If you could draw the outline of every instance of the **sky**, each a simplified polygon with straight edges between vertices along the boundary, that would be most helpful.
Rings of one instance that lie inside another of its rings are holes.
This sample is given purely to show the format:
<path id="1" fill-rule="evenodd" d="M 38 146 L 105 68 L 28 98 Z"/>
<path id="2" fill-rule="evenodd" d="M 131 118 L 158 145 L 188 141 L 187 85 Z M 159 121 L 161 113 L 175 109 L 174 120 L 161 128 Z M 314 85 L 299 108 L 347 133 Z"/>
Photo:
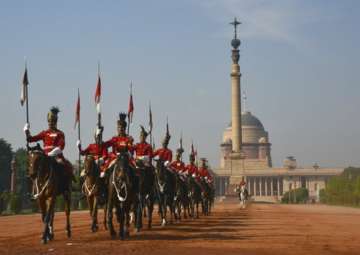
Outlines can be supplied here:
<path id="1" fill-rule="evenodd" d="M 102 83 L 102 107 L 105 140 L 116 134 L 116 120 L 120 111 L 127 111 L 129 95 L 129 83 L 133 83 L 135 111 L 131 132 L 137 142 L 141 124 L 148 126 L 148 105 L 151 100 L 154 122 L 154 136 L 157 147 L 165 134 L 166 120 L 168 116 L 171 135 L 170 147 L 175 150 L 182 132 L 187 155 L 192 139 L 200 155 L 209 158 L 211 166 L 218 167 L 222 134 L 230 120 L 230 87 L 231 51 L 230 42 L 233 36 L 233 29 L 229 24 L 235 16 L 242 22 L 238 32 L 242 43 L 240 48 L 241 84 L 247 95 L 247 109 L 260 119 L 269 134 L 274 166 L 281 166 L 284 158 L 290 155 L 295 156 L 300 166 L 312 166 L 315 162 L 324 167 L 360 166 L 360 117 L 360 80 L 359 76 L 360 58 L 360 35 L 358 27 L 360 23 L 360 2 L 355 0 L 334 1 L 290 0 L 189 0 L 175 1 L 163 0 L 143 1 L 77 0 L 49 1 L 43 0 L 25 1 L 8 1 L 0 0 L 0 103 L 0 136 L 10 142 L 14 150 L 26 144 L 23 129 L 25 122 L 25 108 L 20 106 L 21 81 L 26 57 L 29 74 L 29 100 L 31 133 L 35 134 L 47 127 L 46 115 L 50 107 L 54 105 L 60 108 L 58 127 L 65 132 L 66 140 L 65 156 L 72 160 L 77 158 L 77 133 L 74 129 L 75 107 L 78 87 L 81 95 L 81 139 L 84 146 L 93 141 L 96 119 L 94 96 L 97 78 L 97 65 L 100 60 Z"/>

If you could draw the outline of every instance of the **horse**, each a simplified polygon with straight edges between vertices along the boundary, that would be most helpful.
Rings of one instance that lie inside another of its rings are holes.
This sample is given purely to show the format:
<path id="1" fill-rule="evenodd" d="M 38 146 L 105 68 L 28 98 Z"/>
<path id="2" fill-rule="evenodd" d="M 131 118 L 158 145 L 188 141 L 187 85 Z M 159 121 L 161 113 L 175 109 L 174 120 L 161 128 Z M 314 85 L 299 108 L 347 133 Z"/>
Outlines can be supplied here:
<path id="1" fill-rule="evenodd" d="M 157 195 L 159 206 L 159 210 L 161 218 L 161 225 L 164 226 L 167 224 L 166 216 L 167 218 L 167 206 L 170 210 L 170 223 L 173 223 L 174 207 L 175 188 L 176 178 L 174 173 L 170 172 L 165 166 L 163 160 L 159 159 L 156 160 L 155 175 L 155 188 Z"/>
<path id="2" fill-rule="evenodd" d="M 87 199 L 91 220 L 92 218 L 91 231 L 95 233 L 98 229 L 98 221 L 97 217 L 98 207 L 101 203 L 101 199 L 100 198 L 101 194 L 105 188 L 104 180 L 100 180 L 100 170 L 98 165 L 95 160 L 95 159 L 92 155 L 88 155 L 85 157 L 84 164 L 85 179 L 82 186 L 82 190 L 85 195 Z M 103 222 L 105 230 L 107 230 L 106 216 L 107 214 L 107 201 L 103 201 L 104 205 L 104 215 Z"/>
<path id="3" fill-rule="evenodd" d="M 246 204 L 248 199 L 248 192 L 245 186 L 245 185 L 240 186 L 242 187 L 237 186 L 236 189 L 237 194 L 238 192 L 238 196 L 240 203 L 240 205 L 242 209 L 246 208 Z"/>
<path id="4" fill-rule="evenodd" d="M 65 175 L 65 167 L 54 161 L 56 160 L 49 157 L 44 153 L 39 144 L 37 146 L 32 148 L 28 146 L 28 174 L 32 181 L 33 191 L 34 195 L 33 198 L 37 200 L 41 213 L 41 218 L 44 225 L 44 228 L 41 239 L 42 243 L 45 244 L 54 239 L 54 234 L 53 223 L 54 219 L 55 205 L 57 196 L 63 195 L 65 204 L 66 226 L 67 237 L 71 238 L 70 212 L 71 198 L 71 178 Z"/>
<path id="5" fill-rule="evenodd" d="M 142 217 L 143 217 L 142 213 L 144 212 L 144 216 L 148 217 L 148 229 L 152 229 L 152 216 L 154 205 L 154 182 L 155 178 L 154 171 L 153 167 L 144 165 L 141 161 L 137 161 L 136 163 L 139 168 L 135 168 L 136 173 L 138 180 L 137 179 L 138 184 L 137 197 L 135 208 L 134 207 L 135 213 L 135 223 L 136 231 L 139 232 L 142 227 Z"/>
<path id="6" fill-rule="evenodd" d="M 200 184 L 197 182 L 194 176 L 189 176 L 188 179 L 188 196 L 190 201 L 190 205 L 191 217 L 194 218 L 199 218 L 199 205 L 202 201 L 202 194 L 201 196 L 202 190 Z M 196 212 L 196 217 L 195 215 Z"/>
<path id="7" fill-rule="evenodd" d="M 207 179 L 203 178 L 201 178 L 200 184 L 202 188 L 201 196 L 202 198 L 201 207 L 202 205 L 202 211 L 203 215 L 207 216 L 210 215 L 210 211 L 211 201 L 210 203 L 211 197 L 211 190 L 209 184 L 207 183 Z"/>
<path id="8" fill-rule="evenodd" d="M 189 212 L 189 205 L 188 190 L 186 181 L 178 174 L 176 176 L 175 190 L 174 205 L 175 213 L 174 211 L 175 219 L 179 221 L 181 220 L 181 215 L 182 209 L 183 207 L 183 217 L 186 219 Z"/>
<path id="9" fill-rule="evenodd" d="M 116 211 L 117 220 L 119 224 L 119 235 L 122 241 L 123 240 L 131 235 L 129 234 L 130 222 L 130 210 L 135 200 L 134 189 L 134 184 L 131 180 L 130 171 L 132 171 L 129 164 L 129 155 L 125 152 L 120 152 L 117 156 L 116 162 L 111 169 L 109 177 L 108 188 L 108 204 L 107 217 L 108 227 L 111 237 L 114 238 L 116 237 L 116 233 L 114 229 L 113 222 L 113 207 L 115 207 Z"/>

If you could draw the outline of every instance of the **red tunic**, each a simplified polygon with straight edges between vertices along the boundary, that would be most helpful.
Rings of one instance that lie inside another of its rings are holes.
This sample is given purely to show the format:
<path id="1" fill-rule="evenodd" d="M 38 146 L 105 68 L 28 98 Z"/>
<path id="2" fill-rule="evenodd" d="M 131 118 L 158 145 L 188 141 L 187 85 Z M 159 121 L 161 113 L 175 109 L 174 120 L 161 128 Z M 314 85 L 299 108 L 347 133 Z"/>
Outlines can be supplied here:
<path id="1" fill-rule="evenodd" d="M 246 182 L 242 180 L 239 185 L 242 186 L 246 185 Z"/>
<path id="2" fill-rule="evenodd" d="M 47 129 L 49 130 L 45 130 L 34 136 L 30 136 L 28 140 L 30 142 L 36 142 L 42 140 L 43 142 L 44 148 L 43 148 L 46 155 L 50 152 L 56 147 L 58 147 L 62 150 L 64 149 L 65 145 L 65 137 L 63 132 L 57 129 L 53 130 Z"/>
<path id="3" fill-rule="evenodd" d="M 130 136 L 114 136 L 109 140 L 104 143 L 105 148 L 112 147 L 112 152 L 115 154 L 120 151 L 125 150 L 131 152 L 133 152 L 133 138 Z"/>
<path id="4" fill-rule="evenodd" d="M 189 175 L 196 174 L 194 175 L 198 176 L 198 167 L 197 169 L 196 165 L 188 164 L 190 165 L 187 165 L 185 169 L 186 169 L 186 170 Z"/>
<path id="5" fill-rule="evenodd" d="M 152 147 L 151 145 L 145 142 L 146 143 L 138 143 L 134 146 L 134 150 L 136 155 L 136 158 L 138 158 L 142 156 L 148 156 L 150 160 L 151 159 L 153 154 Z"/>
<path id="6" fill-rule="evenodd" d="M 170 149 L 166 148 L 162 148 L 158 149 L 154 152 L 153 157 L 158 156 L 159 156 L 160 159 L 164 161 L 168 161 L 171 162 L 172 160 L 172 151 Z"/>
<path id="7" fill-rule="evenodd" d="M 80 153 L 82 155 L 93 155 L 96 160 L 102 157 L 105 160 L 107 158 L 108 154 L 107 149 L 104 144 L 99 144 L 95 143 L 93 144 L 89 144 L 87 148 L 85 150 L 81 150 Z"/>
<path id="8" fill-rule="evenodd" d="M 172 162 L 169 167 L 177 172 L 181 172 L 185 171 L 185 165 L 182 161 L 178 160 L 176 160 Z"/>
<path id="9" fill-rule="evenodd" d="M 131 153 L 132 153 L 134 149 L 133 144 L 133 138 L 130 136 L 114 136 L 109 140 L 103 143 L 105 148 L 112 147 L 112 153 L 108 154 L 108 159 L 105 163 L 104 168 L 104 170 L 106 170 L 116 158 L 118 156 L 116 154 L 121 151 L 127 151 Z M 134 162 L 133 158 L 130 158 L 130 163 L 134 166 Z"/>

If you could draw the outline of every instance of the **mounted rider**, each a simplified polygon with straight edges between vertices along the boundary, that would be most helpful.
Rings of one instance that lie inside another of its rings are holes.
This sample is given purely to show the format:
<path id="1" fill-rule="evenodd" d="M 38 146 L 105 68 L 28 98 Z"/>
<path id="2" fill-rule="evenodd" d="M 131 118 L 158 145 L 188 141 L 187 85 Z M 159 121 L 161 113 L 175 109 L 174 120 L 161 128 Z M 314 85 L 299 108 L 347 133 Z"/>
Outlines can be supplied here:
<path id="1" fill-rule="evenodd" d="M 29 124 L 27 123 L 25 124 L 24 129 L 26 136 L 27 142 L 31 143 L 32 142 L 43 141 L 43 150 L 45 154 L 50 158 L 50 166 L 54 171 L 64 170 L 64 176 L 70 183 L 72 178 L 74 180 L 73 172 L 73 168 L 71 164 L 63 155 L 63 151 L 65 147 L 65 136 L 63 132 L 57 128 L 57 125 L 59 109 L 56 107 L 52 107 L 47 115 L 48 129 L 41 132 L 34 136 L 30 135 Z"/>
<path id="2" fill-rule="evenodd" d="M 196 166 L 195 161 L 195 152 L 192 150 L 189 156 L 189 162 L 190 162 L 185 168 L 186 174 L 190 177 L 195 178 L 197 181 L 199 178 L 198 167 Z"/>
<path id="3" fill-rule="evenodd" d="M 147 168 L 151 167 L 151 162 L 153 154 L 152 146 L 148 143 L 147 144 L 146 139 L 148 135 L 148 133 L 143 126 L 140 126 L 141 129 L 140 134 L 140 142 L 135 145 L 134 148 L 135 158 L 135 162 L 137 167 L 142 168 L 146 167 Z"/>
<path id="4" fill-rule="evenodd" d="M 168 146 L 171 136 L 169 133 L 169 129 L 167 128 L 166 134 L 164 139 L 163 140 L 162 144 L 162 148 L 155 150 L 154 154 L 153 152 L 153 157 L 157 157 L 164 162 L 165 167 L 168 168 L 172 160 L 172 152 L 168 147 Z"/>
<path id="5" fill-rule="evenodd" d="M 124 152 L 128 152 L 129 154 L 129 162 L 134 166 L 134 162 L 132 157 L 133 149 L 133 143 L 134 139 L 129 135 L 126 134 L 126 130 L 127 124 L 126 119 L 127 115 L 124 113 L 119 113 L 119 118 L 117 122 L 117 129 L 118 135 L 113 137 L 104 143 L 105 148 L 107 148 L 111 147 L 112 151 L 109 155 L 108 159 L 105 164 L 104 168 L 105 170 L 111 167 L 115 162 L 117 158 L 117 153 Z"/>
<path id="6" fill-rule="evenodd" d="M 207 159 L 205 158 L 201 158 L 202 165 L 201 166 L 198 171 L 200 178 L 204 178 L 204 179 L 207 184 L 211 184 L 213 180 L 213 179 L 210 173 L 209 172 L 207 163 Z"/>
<path id="7" fill-rule="evenodd" d="M 176 173 L 181 174 L 185 171 L 185 165 L 181 158 L 184 151 L 183 148 L 178 148 L 176 151 L 176 160 L 175 160 L 169 165 L 169 169 L 170 168 L 176 172 Z"/>
<path id="8" fill-rule="evenodd" d="M 103 166 L 105 161 L 108 157 L 108 153 L 104 143 L 103 143 L 102 139 L 103 127 L 101 126 L 102 127 L 96 129 L 94 136 L 95 143 L 89 144 L 83 151 L 82 149 L 81 142 L 79 139 L 77 142 L 77 146 L 81 155 L 84 156 L 89 155 L 93 156 L 101 172 L 100 176 L 103 177 L 104 175 L 104 171 Z M 84 170 L 83 170 L 80 175 L 80 176 L 84 176 Z"/>

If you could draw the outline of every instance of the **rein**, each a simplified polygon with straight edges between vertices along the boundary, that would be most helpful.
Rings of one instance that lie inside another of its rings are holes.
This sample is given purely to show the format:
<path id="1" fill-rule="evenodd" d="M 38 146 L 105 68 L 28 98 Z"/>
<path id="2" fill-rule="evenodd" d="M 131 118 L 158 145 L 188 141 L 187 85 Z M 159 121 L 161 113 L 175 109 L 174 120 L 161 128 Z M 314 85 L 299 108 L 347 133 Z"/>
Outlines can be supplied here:
<path id="1" fill-rule="evenodd" d="M 34 196 L 34 199 L 37 199 L 44 191 L 48 185 L 49 183 L 49 179 L 51 178 L 48 178 L 45 184 L 42 188 L 40 192 L 39 190 L 38 179 L 37 177 L 35 180 L 36 192 L 38 193 L 34 194 L 33 198 Z"/>
<path id="2" fill-rule="evenodd" d="M 89 190 L 89 188 L 86 181 L 85 181 L 83 185 L 83 190 L 85 186 L 86 193 L 87 191 L 87 196 L 91 196 L 92 195 L 94 190 L 96 186 L 96 183 L 93 184 Z"/>
<path id="3" fill-rule="evenodd" d="M 123 202 L 127 200 L 128 193 L 127 190 L 126 184 L 124 181 L 120 188 L 118 188 L 116 183 L 115 180 L 115 168 L 113 171 L 112 179 L 112 183 L 115 189 L 117 196 L 118 200 L 121 202 Z M 120 191 L 123 189 L 125 191 L 125 195 L 123 198 L 120 194 Z"/>

